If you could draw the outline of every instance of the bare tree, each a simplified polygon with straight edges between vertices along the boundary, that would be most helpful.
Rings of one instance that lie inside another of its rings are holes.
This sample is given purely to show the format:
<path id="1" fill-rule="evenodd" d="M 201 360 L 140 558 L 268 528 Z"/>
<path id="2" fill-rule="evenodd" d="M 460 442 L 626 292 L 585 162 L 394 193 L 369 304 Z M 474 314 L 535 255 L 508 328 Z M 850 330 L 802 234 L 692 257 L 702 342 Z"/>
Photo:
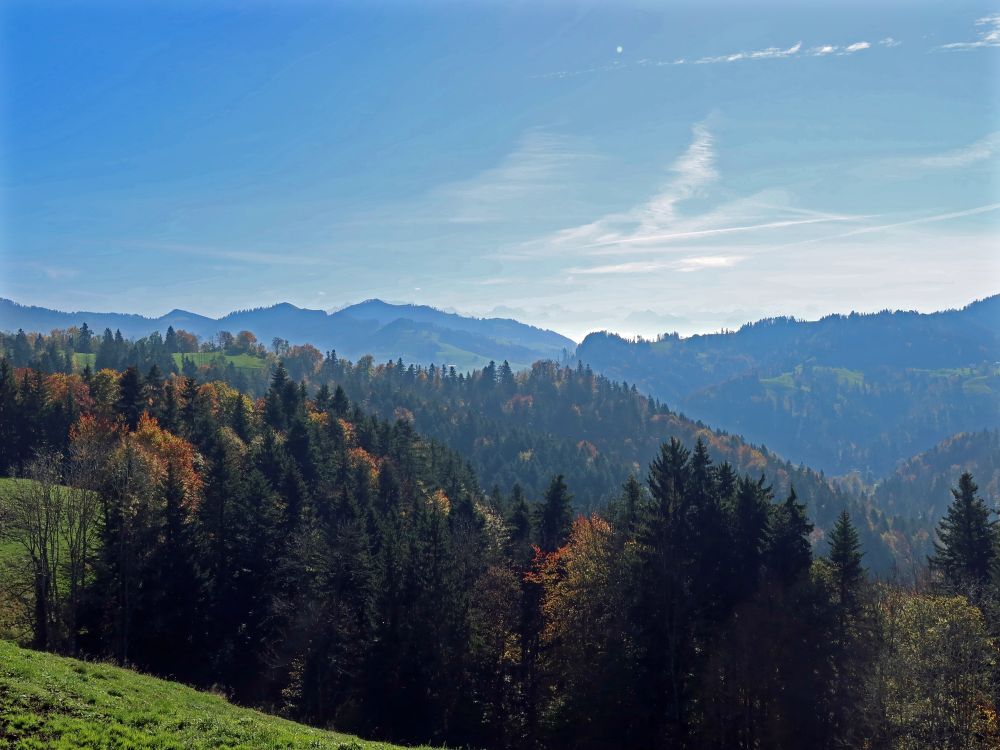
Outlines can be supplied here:
<path id="1" fill-rule="evenodd" d="M 28 566 L 22 571 L 30 577 L 33 602 L 33 614 L 31 618 L 34 646 L 41 649 L 50 648 L 50 641 L 54 640 L 57 621 L 60 582 L 58 574 L 61 560 L 60 529 L 65 510 L 66 490 L 61 483 L 61 457 L 57 454 L 40 454 L 26 466 L 26 478 L 10 484 L 2 505 L 4 538 L 17 544 L 21 549 Z"/>
<path id="2" fill-rule="evenodd" d="M 10 484 L 0 500 L 0 537 L 17 545 L 21 553 L 7 568 L 8 587 L 28 609 L 33 644 L 36 648 L 74 652 L 76 648 L 76 632 L 83 591 L 92 557 L 98 504 L 98 494 L 84 487 L 70 487 L 65 481 L 63 456 L 57 453 L 41 453 L 27 465 L 24 477 Z"/>

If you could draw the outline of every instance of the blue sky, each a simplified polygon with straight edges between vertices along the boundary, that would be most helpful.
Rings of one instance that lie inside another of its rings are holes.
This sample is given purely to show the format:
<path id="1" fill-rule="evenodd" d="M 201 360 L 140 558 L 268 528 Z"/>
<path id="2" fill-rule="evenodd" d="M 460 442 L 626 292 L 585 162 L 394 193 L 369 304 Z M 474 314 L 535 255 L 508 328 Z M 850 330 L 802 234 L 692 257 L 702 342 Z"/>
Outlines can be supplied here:
<path id="1" fill-rule="evenodd" d="M 160 314 L 177 306 L 208 314 L 282 301 L 329 310 L 373 296 L 478 314 L 511 316 L 577 337 L 600 327 L 632 333 L 711 331 L 774 313 L 814 318 L 827 312 L 892 308 L 941 309 L 1000 291 L 1000 3 L 857 3 L 748 5 L 744 3 L 258 3 L 14 2 L 0 8 L 0 201 L 0 296 L 51 307 Z"/>

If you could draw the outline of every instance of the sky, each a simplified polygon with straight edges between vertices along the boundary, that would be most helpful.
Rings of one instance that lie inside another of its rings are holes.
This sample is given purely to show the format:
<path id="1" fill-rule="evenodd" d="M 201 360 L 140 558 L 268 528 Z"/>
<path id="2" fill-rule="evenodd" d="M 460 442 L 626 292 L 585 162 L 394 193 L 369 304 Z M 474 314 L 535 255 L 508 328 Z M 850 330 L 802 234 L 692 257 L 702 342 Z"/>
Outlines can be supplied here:
<path id="1" fill-rule="evenodd" d="M 65 2 L 9 0 L 0 7 L 0 297 L 60 309 L 161 314 L 178 307 L 209 315 L 280 302 L 330 310 L 373 297 L 483 316 L 512 317 L 580 339 L 591 330 L 607 329 L 630 335 L 706 332 L 777 314 L 814 319 L 830 312 L 953 308 L 1000 291 L 1000 4 L 899 2 L 778 3 L 530 2 Z"/>

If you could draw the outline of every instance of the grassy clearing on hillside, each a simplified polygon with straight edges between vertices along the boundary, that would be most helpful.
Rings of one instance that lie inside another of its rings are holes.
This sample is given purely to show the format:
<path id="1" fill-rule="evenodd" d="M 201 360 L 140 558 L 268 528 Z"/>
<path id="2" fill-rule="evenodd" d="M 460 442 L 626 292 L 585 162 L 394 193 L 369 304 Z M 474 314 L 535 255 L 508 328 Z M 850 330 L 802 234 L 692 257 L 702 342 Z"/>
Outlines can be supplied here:
<path id="1" fill-rule="evenodd" d="M 77 352 L 72 354 L 74 368 L 82 371 L 85 367 L 90 366 L 93 371 L 96 361 L 96 353 L 83 353 Z"/>
<path id="2" fill-rule="evenodd" d="M 792 389 L 796 389 L 793 373 L 784 373 L 778 376 L 770 378 L 764 378 L 760 379 L 761 385 L 765 387 Z"/>
<path id="3" fill-rule="evenodd" d="M 800 364 L 791 372 L 786 372 L 774 377 L 760 379 L 761 385 L 765 387 L 796 390 L 807 392 L 811 390 L 809 385 L 797 382 L 796 378 L 801 377 L 803 373 L 803 368 Z M 812 367 L 813 373 L 822 373 L 831 374 L 835 376 L 839 385 L 846 385 L 852 387 L 861 387 L 864 383 L 864 376 L 863 372 L 843 368 L 819 366 Z"/>
<path id="4" fill-rule="evenodd" d="M 234 355 L 223 355 L 217 352 L 203 352 L 199 353 L 176 353 L 172 355 L 174 360 L 178 367 L 182 366 L 183 359 L 189 359 L 199 366 L 210 364 L 221 359 L 226 364 L 231 364 L 236 368 L 259 369 L 264 367 L 267 363 L 266 359 L 246 354 Z"/>
<path id="5" fill-rule="evenodd" d="M 209 364 L 221 359 L 226 364 L 232 364 L 235 368 L 258 369 L 265 367 L 267 363 L 266 359 L 247 354 L 233 355 L 224 355 L 217 352 L 198 352 L 196 353 L 176 353 L 172 355 L 177 366 L 181 367 L 183 358 L 191 359 L 198 366 Z M 96 353 L 73 353 L 73 360 L 74 368 L 81 371 L 88 365 L 94 370 L 96 363 Z"/>
<path id="6" fill-rule="evenodd" d="M 0 748 L 68 750 L 74 748 L 137 750 L 247 750 L 261 748 L 332 750 L 391 750 L 396 746 L 359 740 L 351 736 L 319 730 L 230 704 L 222 698 L 180 685 L 103 664 L 91 663 L 26 650 L 0 640 Z"/>

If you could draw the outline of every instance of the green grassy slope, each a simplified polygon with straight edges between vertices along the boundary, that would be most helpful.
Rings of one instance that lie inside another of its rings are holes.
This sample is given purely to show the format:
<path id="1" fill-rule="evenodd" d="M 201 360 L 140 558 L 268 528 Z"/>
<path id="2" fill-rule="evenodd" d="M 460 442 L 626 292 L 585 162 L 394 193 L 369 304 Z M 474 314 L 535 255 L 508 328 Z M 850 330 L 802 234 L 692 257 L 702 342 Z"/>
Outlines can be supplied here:
<path id="1" fill-rule="evenodd" d="M 0 640 L 0 748 L 73 748 L 187 750 L 268 748 L 331 750 L 392 750 L 395 746 L 359 740 L 350 736 L 315 729 L 230 704 L 221 697 L 104 664 L 89 663 L 23 649 Z"/>
<path id="2" fill-rule="evenodd" d="M 191 360 L 197 365 L 210 364 L 217 360 L 223 360 L 225 364 L 233 364 L 236 368 L 257 369 L 265 367 L 268 363 L 266 359 L 246 354 L 234 355 L 224 355 L 217 352 L 199 352 L 182 354 L 176 353 L 172 355 L 177 366 L 181 367 L 185 358 Z M 96 365 L 96 353 L 80 353 L 73 353 L 73 362 L 75 369 L 82 371 L 88 364 L 93 370 Z"/>
<path id="3" fill-rule="evenodd" d="M 22 548 L 18 543 L 0 536 L 0 565 L 12 559 L 17 556 L 22 552 Z M 8 493 L 12 492 L 19 483 L 31 481 L 30 480 L 4 477 L 0 477 L 0 511 L 5 506 L 3 505 Z"/>

